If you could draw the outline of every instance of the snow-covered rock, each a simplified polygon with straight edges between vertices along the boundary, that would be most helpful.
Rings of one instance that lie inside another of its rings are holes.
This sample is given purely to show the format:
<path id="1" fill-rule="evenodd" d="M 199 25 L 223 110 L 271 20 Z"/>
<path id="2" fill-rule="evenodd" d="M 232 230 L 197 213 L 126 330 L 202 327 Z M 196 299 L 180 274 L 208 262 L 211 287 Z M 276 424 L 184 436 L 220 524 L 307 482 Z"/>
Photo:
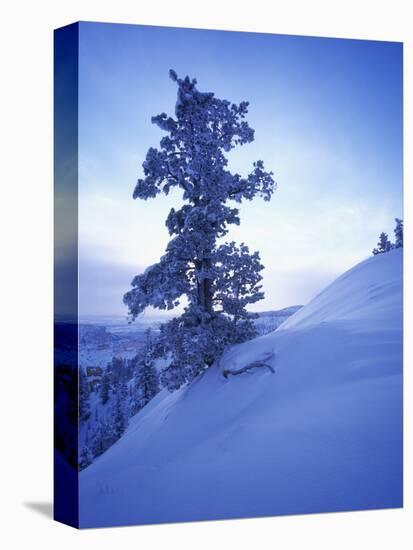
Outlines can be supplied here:
<path id="1" fill-rule="evenodd" d="M 124 436 L 93 464 L 80 474 L 80 523 L 81 527 L 307 513 L 395 507 L 402 507 L 402 253 L 401 249 L 367 259 L 340 277 L 309 304 L 293 315 L 276 331 L 231 349 L 226 353 L 219 366 L 214 366 L 190 386 L 171 394 L 163 391 L 135 416 Z M 269 357 L 275 374 L 266 368 L 257 368 L 243 374 L 223 377 L 222 370 L 236 370 Z"/>

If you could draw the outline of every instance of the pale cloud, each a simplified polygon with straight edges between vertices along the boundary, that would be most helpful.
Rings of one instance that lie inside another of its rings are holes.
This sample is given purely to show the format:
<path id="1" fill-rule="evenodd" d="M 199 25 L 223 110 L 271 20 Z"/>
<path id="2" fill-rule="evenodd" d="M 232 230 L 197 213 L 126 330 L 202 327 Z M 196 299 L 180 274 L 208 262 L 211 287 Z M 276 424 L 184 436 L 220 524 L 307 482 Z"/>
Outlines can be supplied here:
<path id="1" fill-rule="evenodd" d="M 294 303 L 306 303 L 328 283 L 341 273 L 369 255 L 381 230 L 392 231 L 393 214 L 386 202 L 377 197 L 359 198 L 354 193 L 344 198 L 332 187 L 325 194 L 318 192 L 325 184 L 325 176 L 320 173 L 319 163 L 324 163 L 325 171 L 330 169 L 325 152 L 315 160 L 314 147 L 307 151 L 301 150 L 300 156 L 314 160 L 314 170 L 295 168 L 280 184 L 271 202 L 265 203 L 259 199 L 241 205 L 241 225 L 232 227 L 227 238 L 248 244 L 251 250 L 259 250 L 265 267 L 263 284 L 266 298 L 255 309 L 267 309 L 284 307 Z M 101 179 L 99 188 L 89 185 L 86 193 L 81 194 L 79 215 L 81 234 L 80 248 L 91 253 L 101 250 L 100 257 L 105 259 L 110 272 L 110 261 L 114 264 L 113 290 L 109 279 L 97 278 L 95 291 L 81 294 L 92 310 L 95 297 L 100 311 L 104 309 L 103 292 L 107 293 L 106 307 L 118 313 L 122 309 L 119 274 L 124 266 L 124 273 L 132 274 L 157 261 L 164 252 L 170 237 L 165 226 L 165 220 L 171 207 L 179 207 L 181 200 L 179 192 L 147 201 L 133 201 L 131 197 L 132 184 L 126 193 Z M 357 187 L 350 169 L 343 170 L 341 178 L 346 180 L 348 185 Z M 93 175 L 90 165 L 87 176 L 95 182 Z M 288 168 L 291 159 L 283 164 Z M 94 267 L 89 264 L 87 270 Z"/>
<path id="2" fill-rule="evenodd" d="M 251 250 L 259 250 L 265 268 L 263 281 L 266 298 L 256 308 L 268 309 L 306 302 L 337 276 L 371 254 L 381 230 L 392 234 L 394 216 L 402 217 L 402 170 L 401 51 L 383 43 L 326 41 L 324 52 L 319 41 L 296 37 L 251 36 L 249 43 L 237 42 L 239 64 L 235 63 L 230 49 L 231 33 L 211 33 L 211 40 L 197 41 L 197 33 L 185 34 L 185 40 L 162 42 L 162 30 L 154 29 L 129 30 L 124 41 L 121 27 L 91 27 L 82 37 L 80 66 L 81 80 L 80 97 L 79 220 L 81 277 L 80 284 L 86 289 L 81 296 L 90 313 L 105 306 L 107 315 L 122 308 L 121 295 L 129 277 L 159 260 L 170 238 L 164 223 L 171 207 L 180 208 L 181 196 L 176 192 L 147 201 L 132 201 L 132 194 L 136 179 L 142 176 L 141 164 L 149 147 L 157 145 L 164 134 L 150 122 L 151 115 L 173 111 L 176 90 L 166 76 L 170 67 L 197 77 L 201 87 L 216 91 L 218 96 L 235 101 L 250 100 L 249 122 L 256 132 L 255 142 L 229 153 L 229 168 L 246 176 L 254 160 L 261 159 L 274 171 L 279 187 L 269 204 L 258 199 L 241 205 L 241 226 L 231 228 L 228 238 L 248 244 Z M 111 266 L 114 281 L 111 289 Z"/>

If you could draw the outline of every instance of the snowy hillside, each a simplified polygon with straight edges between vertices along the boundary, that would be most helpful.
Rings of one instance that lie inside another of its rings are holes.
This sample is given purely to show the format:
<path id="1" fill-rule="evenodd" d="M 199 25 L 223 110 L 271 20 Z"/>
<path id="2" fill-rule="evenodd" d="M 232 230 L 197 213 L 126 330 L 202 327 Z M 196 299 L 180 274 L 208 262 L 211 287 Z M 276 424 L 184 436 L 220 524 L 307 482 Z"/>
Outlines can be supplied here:
<path id="1" fill-rule="evenodd" d="M 133 418 L 128 429 L 118 442 L 80 474 L 80 523 L 81 527 L 302 513 L 395 507 L 402 506 L 402 251 L 398 249 L 366 260 L 343 275 L 310 303 L 287 320 L 277 331 L 230 349 L 220 363 L 188 387 L 171 394 L 164 390 Z M 243 374 L 224 377 L 221 371 L 241 369 L 252 362 L 266 358 L 275 373 L 266 368 L 257 368 Z"/>

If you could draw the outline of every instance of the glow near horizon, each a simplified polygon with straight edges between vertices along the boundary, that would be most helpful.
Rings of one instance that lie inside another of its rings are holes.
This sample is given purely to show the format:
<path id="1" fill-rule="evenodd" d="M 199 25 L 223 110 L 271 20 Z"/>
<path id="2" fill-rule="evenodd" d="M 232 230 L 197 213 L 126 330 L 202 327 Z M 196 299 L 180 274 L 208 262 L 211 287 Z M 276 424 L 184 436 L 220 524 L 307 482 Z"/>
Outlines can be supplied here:
<path id="1" fill-rule="evenodd" d="M 214 91 L 217 97 L 235 102 L 250 101 L 248 122 L 255 130 L 255 141 L 229 154 L 229 168 L 244 175 L 248 173 L 254 160 L 262 159 L 267 169 L 274 170 L 278 188 L 269 204 L 258 199 L 241 204 L 241 226 L 232 228 L 227 238 L 248 244 L 251 250 L 259 250 L 262 257 L 265 299 L 254 306 L 256 310 L 275 309 L 308 301 L 342 272 L 370 255 L 381 230 L 393 237 L 394 217 L 402 217 L 402 46 L 398 43 L 316 38 L 107 24 L 80 23 L 79 117 L 79 247 L 80 315 L 126 314 L 121 295 L 130 288 L 131 279 L 163 254 L 169 238 L 164 222 L 170 208 L 181 205 L 180 192 L 146 201 L 132 200 L 132 192 L 137 178 L 142 175 L 141 165 L 150 146 L 157 147 L 164 133 L 150 122 L 151 116 L 163 112 L 173 115 L 177 85 L 167 78 L 169 69 L 174 68 L 180 76 L 196 77 L 200 91 Z"/>

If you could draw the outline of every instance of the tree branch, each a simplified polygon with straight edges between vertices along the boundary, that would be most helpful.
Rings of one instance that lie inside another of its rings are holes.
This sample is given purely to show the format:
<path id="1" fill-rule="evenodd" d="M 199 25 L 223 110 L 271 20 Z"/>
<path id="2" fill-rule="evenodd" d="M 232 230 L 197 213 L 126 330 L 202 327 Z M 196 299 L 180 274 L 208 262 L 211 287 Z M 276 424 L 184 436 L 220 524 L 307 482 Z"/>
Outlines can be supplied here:
<path id="1" fill-rule="evenodd" d="M 178 183 L 178 185 L 181 185 L 186 192 L 189 193 L 189 188 L 188 188 L 183 180 L 177 177 L 173 174 L 172 174 L 168 160 L 167 162 L 168 176 Z"/>
<path id="2" fill-rule="evenodd" d="M 258 360 L 247 365 L 241 368 L 235 370 L 223 369 L 223 375 L 226 379 L 230 375 L 237 375 L 249 372 L 251 369 L 258 368 L 268 368 L 271 373 L 275 374 L 275 369 L 269 364 L 265 362 L 271 359 L 276 355 L 272 351 L 262 360 Z"/>

